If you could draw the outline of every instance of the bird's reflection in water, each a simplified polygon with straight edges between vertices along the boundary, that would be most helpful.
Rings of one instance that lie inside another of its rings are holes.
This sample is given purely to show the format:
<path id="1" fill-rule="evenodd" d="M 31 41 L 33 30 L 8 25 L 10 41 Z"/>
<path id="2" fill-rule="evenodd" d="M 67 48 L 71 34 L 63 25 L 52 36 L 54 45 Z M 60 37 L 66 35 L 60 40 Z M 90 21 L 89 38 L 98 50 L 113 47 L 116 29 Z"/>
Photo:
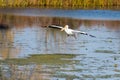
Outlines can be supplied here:
<path id="1" fill-rule="evenodd" d="M 63 32 L 61 32 L 61 31 L 57 29 L 53 29 L 47 28 L 46 31 L 45 36 L 45 40 L 46 50 L 49 51 L 53 52 L 54 53 L 59 53 L 57 51 L 61 50 L 60 49 L 60 45 L 62 44 L 63 46 L 67 37 L 67 35 Z"/>

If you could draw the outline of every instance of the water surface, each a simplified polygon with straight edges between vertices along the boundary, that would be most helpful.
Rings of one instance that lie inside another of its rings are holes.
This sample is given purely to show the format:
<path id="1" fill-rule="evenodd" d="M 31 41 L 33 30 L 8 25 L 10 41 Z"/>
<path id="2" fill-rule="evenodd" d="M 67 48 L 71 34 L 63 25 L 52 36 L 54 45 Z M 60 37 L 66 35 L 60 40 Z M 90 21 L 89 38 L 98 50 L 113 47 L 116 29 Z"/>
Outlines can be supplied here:
<path id="1" fill-rule="evenodd" d="M 42 10 L 30 9 L 24 10 L 26 9 L 22 9 L 18 10 L 1 10 L 0 15 L 0 23 L 4 24 L 8 24 L 10 28 L 6 29 L 0 29 L 0 54 L 1 64 L 0 77 L 2 80 L 9 79 L 16 79 L 16 80 L 20 79 L 27 80 L 25 79 L 32 80 L 104 80 L 119 80 L 120 76 L 120 64 L 119 66 L 120 58 L 120 23 L 120 18 L 119 11 L 96 10 L 88 11 L 90 10 Z M 85 35 L 78 34 L 76 40 L 75 38 L 71 36 L 67 36 L 65 32 L 62 32 L 58 29 L 51 29 L 43 26 L 51 25 L 51 24 L 63 26 L 67 24 L 72 28 L 78 30 L 84 31 L 97 37 L 93 38 Z"/>
<path id="2" fill-rule="evenodd" d="M 120 17 L 119 10 L 86 10 L 72 9 L 73 10 L 69 9 L 63 9 L 65 10 L 59 9 L 44 9 L 28 8 L 23 9 L 25 8 L 16 9 L 12 8 L 10 9 L 0 9 L 1 13 L 10 14 L 19 15 L 34 16 L 42 16 L 46 17 L 44 16 L 55 17 L 64 17 L 78 19 L 83 19 L 94 20 L 92 19 L 97 20 L 120 20 Z"/>

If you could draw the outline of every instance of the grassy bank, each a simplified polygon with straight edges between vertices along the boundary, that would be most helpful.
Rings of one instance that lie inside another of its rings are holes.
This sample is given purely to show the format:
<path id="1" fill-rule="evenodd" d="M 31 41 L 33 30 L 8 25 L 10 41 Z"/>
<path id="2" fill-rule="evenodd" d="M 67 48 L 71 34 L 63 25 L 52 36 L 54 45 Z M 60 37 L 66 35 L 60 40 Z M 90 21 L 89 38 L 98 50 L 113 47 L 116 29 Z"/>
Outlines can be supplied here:
<path id="1" fill-rule="evenodd" d="M 49 7 L 64 8 L 97 8 L 95 7 L 102 8 L 106 8 L 106 7 L 108 8 L 115 7 L 113 6 L 118 7 L 120 6 L 120 0 L 0 0 L 0 7 L 42 7 L 40 6 L 45 7 Z"/>

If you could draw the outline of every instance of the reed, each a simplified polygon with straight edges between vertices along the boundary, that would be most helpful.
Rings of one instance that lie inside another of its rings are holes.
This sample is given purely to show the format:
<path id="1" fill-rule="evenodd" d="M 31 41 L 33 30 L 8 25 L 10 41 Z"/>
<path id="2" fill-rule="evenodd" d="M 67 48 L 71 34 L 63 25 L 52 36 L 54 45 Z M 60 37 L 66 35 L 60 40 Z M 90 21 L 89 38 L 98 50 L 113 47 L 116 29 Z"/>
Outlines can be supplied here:
<path id="1" fill-rule="evenodd" d="M 95 8 L 97 6 L 101 7 L 99 8 L 104 7 L 109 7 L 113 6 L 111 7 L 115 6 L 119 7 L 120 5 L 120 0 L 0 0 L 0 7 L 42 7 L 40 6 L 45 7 L 50 7 L 65 8 L 75 8 L 73 7 L 82 8 L 87 8 L 85 7 L 91 8 Z"/>

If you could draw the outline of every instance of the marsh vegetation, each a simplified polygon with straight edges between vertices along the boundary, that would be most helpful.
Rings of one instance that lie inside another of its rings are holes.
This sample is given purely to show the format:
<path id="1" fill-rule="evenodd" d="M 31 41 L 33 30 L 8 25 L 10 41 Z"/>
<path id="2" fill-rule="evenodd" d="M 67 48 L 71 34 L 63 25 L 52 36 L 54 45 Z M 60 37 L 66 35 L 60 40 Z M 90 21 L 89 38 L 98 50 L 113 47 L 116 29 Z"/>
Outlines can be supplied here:
<path id="1" fill-rule="evenodd" d="M 76 8 L 91 9 L 97 9 L 95 8 L 102 9 L 100 8 L 104 9 L 106 8 L 109 9 L 116 9 L 114 8 L 119 9 L 120 7 L 120 0 L 0 0 L 0 7 L 40 7 L 51 8 L 49 7 L 54 8 Z"/>

